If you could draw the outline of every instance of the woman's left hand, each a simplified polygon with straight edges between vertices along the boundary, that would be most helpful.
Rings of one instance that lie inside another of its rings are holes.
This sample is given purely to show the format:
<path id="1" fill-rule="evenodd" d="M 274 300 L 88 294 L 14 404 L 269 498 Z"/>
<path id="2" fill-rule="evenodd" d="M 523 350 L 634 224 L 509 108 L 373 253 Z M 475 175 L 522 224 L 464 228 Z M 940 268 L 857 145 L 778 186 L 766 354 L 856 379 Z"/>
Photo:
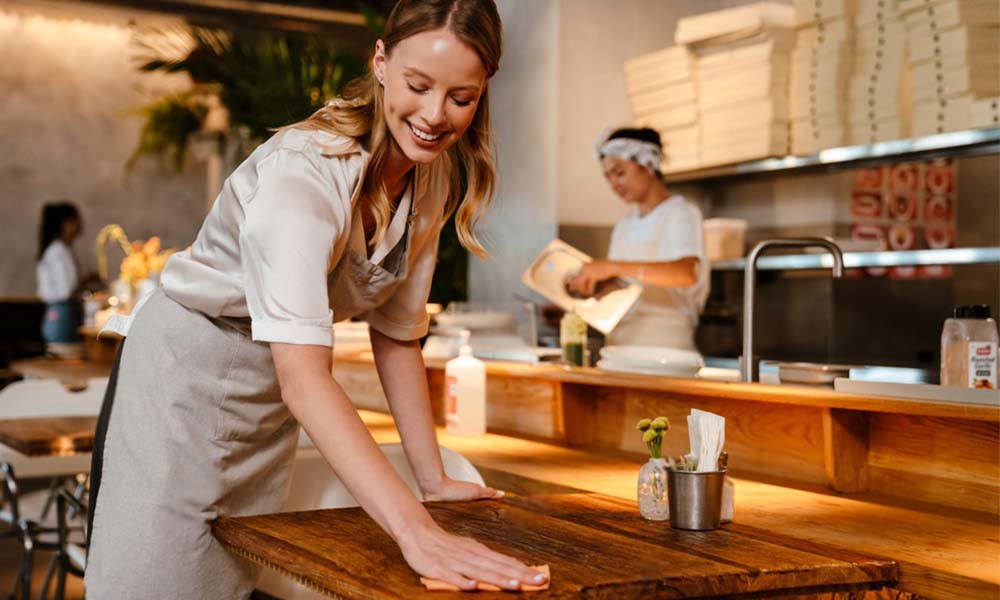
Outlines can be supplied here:
<path id="1" fill-rule="evenodd" d="M 485 486 L 470 482 L 453 480 L 446 477 L 435 484 L 421 486 L 425 501 L 465 501 L 485 499 L 496 499 L 504 497 L 504 492 Z"/>
<path id="2" fill-rule="evenodd" d="M 599 283 L 612 278 L 618 275 L 618 266 L 614 261 L 600 260 L 595 260 L 583 265 L 578 273 L 569 283 L 569 288 L 586 297 L 593 296 Z"/>

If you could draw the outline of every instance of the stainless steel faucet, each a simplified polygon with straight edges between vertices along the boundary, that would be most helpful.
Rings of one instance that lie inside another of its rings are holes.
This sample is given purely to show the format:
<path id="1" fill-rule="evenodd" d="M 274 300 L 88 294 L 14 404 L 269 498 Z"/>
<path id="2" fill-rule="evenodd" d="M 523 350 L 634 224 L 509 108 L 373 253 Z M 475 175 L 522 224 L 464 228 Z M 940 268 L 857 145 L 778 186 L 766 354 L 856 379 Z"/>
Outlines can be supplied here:
<path id="1" fill-rule="evenodd" d="M 754 306 L 756 279 L 756 268 L 757 260 L 764 250 L 774 247 L 797 247 L 801 248 L 814 247 L 826 248 L 833 257 L 833 277 L 838 278 L 843 277 L 843 257 L 841 249 L 831 240 L 823 238 L 789 238 L 787 239 L 774 239 L 762 241 L 755 246 L 747 257 L 744 276 L 744 302 L 743 353 L 741 361 L 741 380 L 745 382 L 751 382 L 759 380 L 759 365 L 753 357 Z"/>

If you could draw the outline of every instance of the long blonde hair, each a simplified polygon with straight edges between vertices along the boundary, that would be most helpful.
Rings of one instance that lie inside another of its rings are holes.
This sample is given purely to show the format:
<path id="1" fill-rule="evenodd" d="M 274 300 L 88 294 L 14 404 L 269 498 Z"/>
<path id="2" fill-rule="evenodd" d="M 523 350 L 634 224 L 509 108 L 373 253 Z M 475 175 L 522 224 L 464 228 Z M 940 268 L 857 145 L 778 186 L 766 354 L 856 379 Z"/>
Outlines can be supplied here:
<path id="1" fill-rule="evenodd" d="M 380 174 L 385 164 L 392 141 L 384 115 L 383 90 L 370 68 L 368 73 L 348 83 L 338 96 L 307 119 L 288 127 L 325 130 L 360 140 L 370 149 L 371 157 L 364 174 L 359 197 L 369 199 L 376 226 L 373 244 L 382 239 L 390 221 L 392 204 Z M 445 205 L 445 220 L 455 213 L 455 227 L 461 244 L 482 259 L 489 254 L 476 237 L 475 229 L 490 205 L 496 181 L 489 113 L 488 90 L 484 90 L 471 123 L 465 133 L 449 150 L 430 165 L 431 170 L 439 170 L 450 182 L 450 193 Z M 387 56 L 401 40 L 422 32 L 446 28 L 476 51 L 490 78 L 497 71 L 502 50 L 502 25 L 493 0 L 400 0 L 389 14 L 382 39 Z M 463 179 L 466 191 L 462 196 Z"/>

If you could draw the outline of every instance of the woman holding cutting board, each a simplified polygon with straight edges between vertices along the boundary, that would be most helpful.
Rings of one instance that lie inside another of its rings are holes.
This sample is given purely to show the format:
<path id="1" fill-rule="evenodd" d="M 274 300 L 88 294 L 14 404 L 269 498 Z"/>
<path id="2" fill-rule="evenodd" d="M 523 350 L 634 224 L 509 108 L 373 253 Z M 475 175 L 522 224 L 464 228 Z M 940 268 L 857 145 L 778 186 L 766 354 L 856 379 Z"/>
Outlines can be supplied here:
<path id="1" fill-rule="evenodd" d="M 640 298 L 608 337 L 608 344 L 662 346 L 695 351 L 694 332 L 709 291 L 709 270 L 703 247 L 701 211 L 681 195 L 669 193 L 659 171 L 663 156 L 659 134 L 651 129 L 622 128 L 600 138 L 596 151 L 604 176 L 617 196 L 635 209 L 616 224 L 613 230 L 607 260 L 596 260 L 586 264 L 569 284 L 570 290 L 585 296 L 593 295 L 601 282 L 618 277 L 631 278 L 646 285 Z"/>
<path id="2" fill-rule="evenodd" d="M 345 393 L 331 375 L 332 322 L 363 315 L 370 324 L 376 365 L 416 478 L 427 500 L 467 500 L 502 497 L 502 491 L 448 479 L 441 464 L 418 340 L 429 328 L 425 310 L 441 227 L 453 212 L 460 241 L 478 255 L 486 254 L 472 231 L 491 200 L 495 174 L 490 147 L 487 84 L 499 66 L 502 26 L 493 0 L 400 0 L 388 18 L 383 38 L 377 42 L 371 71 L 307 120 L 285 128 L 261 146 L 230 176 L 190 250 L 174 254 L 161 275 L 162 287 L 126 320 L 111 325 L 126 337 L 116 362 L 99 423 L 92 476 L 90 550 L 85 584 L 90 598 L 245 598 L 252 592 L 257 569 L 226 551 L 211 535 L 210 524 L 216 518 L 280 511 L 295 454 L 299 422 L 361 506 L 398 544 L 406 561 L 418 573 L 471 591 L 481 581 L 509 590 L 545 582 L 545 576 L 468 538 L 454 536 L 438 527 L 382 455 Z"/>

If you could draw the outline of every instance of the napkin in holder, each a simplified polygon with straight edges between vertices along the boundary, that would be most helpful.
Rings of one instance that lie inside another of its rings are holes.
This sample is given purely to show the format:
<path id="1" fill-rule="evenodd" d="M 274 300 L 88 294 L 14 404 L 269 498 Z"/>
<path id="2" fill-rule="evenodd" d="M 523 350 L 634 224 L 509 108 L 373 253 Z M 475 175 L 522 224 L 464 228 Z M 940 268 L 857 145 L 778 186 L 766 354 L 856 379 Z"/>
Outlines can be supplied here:
<path id="1" fill-rule="evenodd" d="M 725 441 L 725 418 L 719 415 L 693 408 L 687 419 L 690 447 L 689 457 L 698 458 L 696 471 L 703 472 L 720 470 L 719 457 L 723 450 Z M 728 475 L 723 481 L 721 523 L 727 523 L 732 522 L 734 510 L 734 485 Z"/>
<path id="2" fill-rule="evenodd" d="M 585 263 L 592 262 L 592 258 L 560 240 L 554 240 L 544 249 L 523 274 L 521 280 L 525 285 L 566 311 L 574 311 L 588 324 L 604 334 L 610 333 L 631 308 L 642 292 L 643 286 L 631 280 L 619 278 L 612 280 L 601 286 L 596 296 L 588 298 L 573 297 L 567 290 L 566 284 L 580 269 Z"/>

